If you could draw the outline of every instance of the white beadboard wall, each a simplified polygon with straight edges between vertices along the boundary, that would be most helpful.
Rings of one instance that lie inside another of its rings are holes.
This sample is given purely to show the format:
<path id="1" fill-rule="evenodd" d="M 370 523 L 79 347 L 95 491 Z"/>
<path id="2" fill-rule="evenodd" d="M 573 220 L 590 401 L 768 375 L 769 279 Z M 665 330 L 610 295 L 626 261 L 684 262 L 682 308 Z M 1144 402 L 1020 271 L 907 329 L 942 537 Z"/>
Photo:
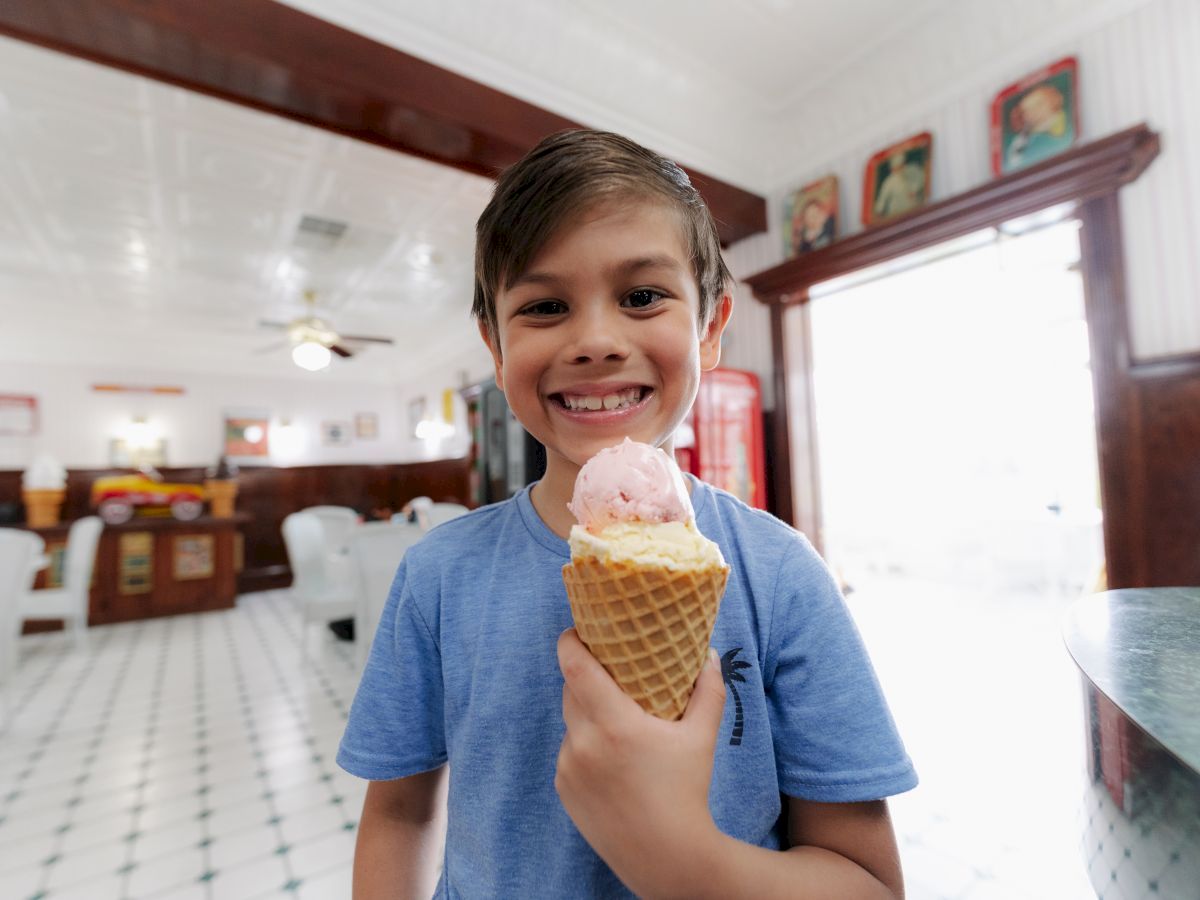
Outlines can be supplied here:
<path id="1" fill-rule="evenodd" d="M 908 111 L 890 117 L 887 128 L 845 146 L 831 146 L 803 161 L 768 199 L 771 232 L 737 243 L 726 254 L 735 277 L 743 278 L 783 260 L 781 217 L 784 197 L 794 188 L 831 172 L 841 180 L 842 235 L 860 230 L 861 182 L 867 158 L 887 144 L 926 129 L 934 134 L 932 194 L 935 201 L 969 189 L 989 179 L 988 118 L 991 99 L 1006 84 L 1058 58 L 1074 54 L 1079 60 L 1082 141 L 1093 140 L 1145 121 L 1162 136 L 1162 154 L 1139 180 L 1121 194 L 1128 282 L 1131 337 L 1134 356 L 1143 360 L 1200 350 L 1200 105 L 1194 96 L 1200 82 L 1200 4 L 1197 0 L 1152 0 L 1098 26 L 1082 19 L 1078 32 L 1009 62 L 997 78 L 995 65 L 982 60 L 978 68 L 988 73 L 987 82 L 965 83 L 963 89 L 930 108 L 924 101 L 913 101 Z M 770 369 L 769 318 L 743 286 L 727 363 L 764 372 Z"/>

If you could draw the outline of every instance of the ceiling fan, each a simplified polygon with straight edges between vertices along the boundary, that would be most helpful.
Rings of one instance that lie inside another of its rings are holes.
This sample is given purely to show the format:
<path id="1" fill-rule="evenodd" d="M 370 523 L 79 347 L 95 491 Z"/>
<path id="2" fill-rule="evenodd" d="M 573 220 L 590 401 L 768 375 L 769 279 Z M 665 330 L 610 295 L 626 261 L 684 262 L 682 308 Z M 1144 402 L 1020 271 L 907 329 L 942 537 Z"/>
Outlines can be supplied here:
<path id="1" fill-rule="evenodd" d="M 329 322 L 315 315 L 316 293 L 310 290 L 305 292 L 304 297 L 307 308 L 307 314 L 287 322 L 259 320 L 260 327 L 287 331 L 287 341 L 271 345 L 262 349 L 261 353 L 271 352 L 281 347 L 291 345 L 293 361 L 301 367 L 313 371 L 328 367 L 333 354 L 343 358 L 350 358 L 363 348 L 354 345 L 372 343 L 390 345 L 394 343 L 393 339 L 381 336 L 343 335 L 336 331 Z"/>

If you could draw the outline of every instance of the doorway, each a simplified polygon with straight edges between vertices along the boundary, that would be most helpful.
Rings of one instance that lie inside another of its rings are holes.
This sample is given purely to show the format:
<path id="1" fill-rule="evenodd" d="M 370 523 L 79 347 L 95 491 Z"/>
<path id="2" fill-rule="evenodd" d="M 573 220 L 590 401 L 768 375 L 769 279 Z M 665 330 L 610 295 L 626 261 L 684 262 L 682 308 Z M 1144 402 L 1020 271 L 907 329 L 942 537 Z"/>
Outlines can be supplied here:
<path id="1" fill-rule="evenodd" d="M 1090 897 L 1080 845 L 1083 742 L 1078 676 L 1061 643 L 1058 623 L 1068 603 L 1095 584 L 1103 561 L 1094 403 L 1079 259 L 1078 222 L 1039 219 L 970 234 L 961 240 L 812 288 L 810 307 L 813 408 L 824 554 L 842 583 L 923 783 L 892 803 L 912 897 Z"/>

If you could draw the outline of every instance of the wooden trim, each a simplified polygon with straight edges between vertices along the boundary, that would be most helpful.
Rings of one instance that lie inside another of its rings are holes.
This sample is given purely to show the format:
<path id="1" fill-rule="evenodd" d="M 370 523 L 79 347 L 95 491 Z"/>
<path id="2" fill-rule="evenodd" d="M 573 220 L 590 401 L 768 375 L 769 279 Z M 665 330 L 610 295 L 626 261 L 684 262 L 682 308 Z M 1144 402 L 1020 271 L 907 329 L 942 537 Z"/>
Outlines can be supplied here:
<path id="1" fill-rule="evenodd" d="M 1159 136 L 1143 124 L 1076 148 L 1024 170 L 995 179 L 976 188 L 921 209 L 903 217 L 837 241 L 827 247 L 799 256 L 745 279 L 760 300 L 767 303 L 796 303 L 812 285 L 970 233 L 1065 203 L 1075 203 L 1109 193 L 1137 178 L 1159 153 Z"/>
<path id="2" fill-rule="evenodd" d="M 1193 352 L 1155 358 L 1142 361 L 1133 361 L 1130 366 L 1129 371 L 1130 376 L 1136 379 L 1186 376 L 1195 377 L 1200 377 L 1200 353 Z"/>
<path id="3" fill-rule="evenodd" d="M 787 410 L 789 406 L 788 401 L 787 367 L 780 363 L 785 359 L 786 349 L 784 343 L 783 306 L 773 305 L 770 310 L 771 324 L 772 356 L 776 362 L 773 373 L 774 413 L 772 432 L 771 456 L 768 462 L 773 478 L 773 495 L 771 506 L 775 515 L 784 521 L 793 522 L 795 518 L 791 458 L 791 440 L 788 430 Z"/>
<path id="4" fill-rule="evenodd" d="M 1089 200 L 1079 206 L 1081 266 L 1096 408 L 1097 444 L 1104 526 L 1104 544 L 1108 588 L 1124 588 L 1148 584 L 1147 556 L 1141 549 L 1146 536 L 1144 462 L 1140 455 L 1144 443 L 1139 408 L 1129 376 L 1130 355 L 1125 283 L 1125 270 L 1118 197 L 1115 191 Z"/>
<path id="5" fill-rule="evenodd" d="M 6 0 L 0 6 L 0 33 L 48 48 L 488 177 L 517 161 L 544 136 L 580 125 L 566 118 L 351 31 L 272 0 Z M 765 198 L 710 176 L 687 169 L 716 218 L 722 242 L 728 244 L 767 229 Z"/>

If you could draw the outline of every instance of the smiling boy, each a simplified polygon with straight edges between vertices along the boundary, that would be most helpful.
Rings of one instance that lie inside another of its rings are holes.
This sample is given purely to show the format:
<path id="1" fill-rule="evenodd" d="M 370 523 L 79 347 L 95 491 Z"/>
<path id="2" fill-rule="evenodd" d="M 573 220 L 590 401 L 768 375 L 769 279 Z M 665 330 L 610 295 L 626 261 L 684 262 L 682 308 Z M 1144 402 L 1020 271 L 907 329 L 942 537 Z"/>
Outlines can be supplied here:
<path id="1" fill-rule="evenodd" d="M 715 367 L 733 303 L 711 216 L 681 169 L 628 140 L 603 132 L 576 131 L 550 137 L 502 176 L 477 228 L 475 313 L 509 406 L 548 454 L 545 477 L 509 501 L 484 508 L 435 530 L 405 556 L 385 609 L 337 759 L 350 772 L 371 780 L 361 818 L 354 876 L 356 898 L 427 896 L 433 887 L 443 791 L 448 788 L 448 823 L 437 897 L 615 897 L 620 896 L 901 897 L 903 883 L 884 797 L 911 788 L 916 781 L 853 623 L 826 569 L 803 537 L 778 521 L 699 481 L 689 480 L 698 528 L 718 544 L 733 569 L 711 641 L 720 654 L 702 673 L 684 719 L 667 723 L 646 714 L 616 686 L 574 635 L 560 572 L 570 555 L 565 537 L 574 521 L 567 507 L 580 466 L 598 451 L 627 437 L 672 451 L 672 437 L 695 399 L 701 371 Z M 725 682 L 737 691 L 737 705 L 725 703 Z"/>

